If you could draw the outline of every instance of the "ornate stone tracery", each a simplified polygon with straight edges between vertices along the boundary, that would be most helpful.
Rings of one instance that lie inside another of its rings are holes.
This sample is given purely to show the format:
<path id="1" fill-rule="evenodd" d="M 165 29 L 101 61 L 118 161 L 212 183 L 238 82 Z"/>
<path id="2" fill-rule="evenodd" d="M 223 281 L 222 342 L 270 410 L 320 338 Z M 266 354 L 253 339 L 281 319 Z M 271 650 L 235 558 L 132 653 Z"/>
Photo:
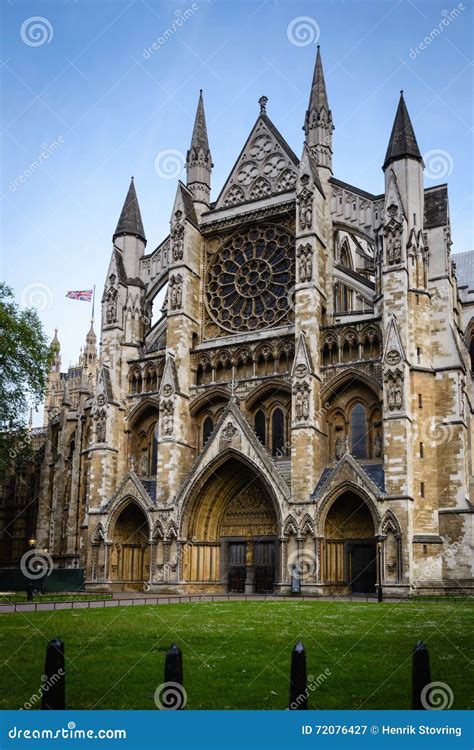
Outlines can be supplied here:
<path id="1" fill-rule="evenodd" d="M 281 225 L 262 224 L 252 226 L 246 231 L 242 230 L 225 239 L 220 248 L 212 257 L 209 264 L 206 288 L 206 299 L 209 312 L 214 321 L 224 329 L 234 331 L 254 330 L 273 326 L 288 317 L 289 307 L 288 295 L 294 280 L 294 264 L 292 247 L 293 239 L 289 229 Z"/>

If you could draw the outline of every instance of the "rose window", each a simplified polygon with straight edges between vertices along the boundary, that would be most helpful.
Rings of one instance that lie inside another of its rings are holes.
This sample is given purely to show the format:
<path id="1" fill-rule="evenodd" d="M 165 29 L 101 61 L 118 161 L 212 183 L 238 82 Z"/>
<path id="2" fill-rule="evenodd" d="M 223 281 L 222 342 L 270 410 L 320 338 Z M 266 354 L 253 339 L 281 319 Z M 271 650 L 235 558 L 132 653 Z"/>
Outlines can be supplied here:
<path id="1" fill-rule="evenodd" d="M 219 250 L 213 255 L 208 268 L 206 291 L 206 301 L 209 312 L 214 321 L 227 330 L 236 331 L 246 331 L 275 325 L 288 315 L 291 304 L 291 292 L 294 281 L 294 243 L 292 233 L 284 226 L 259 225 L 250 229 L 246 232 L 238 231 L 230 237 L 224 240 Z"/>

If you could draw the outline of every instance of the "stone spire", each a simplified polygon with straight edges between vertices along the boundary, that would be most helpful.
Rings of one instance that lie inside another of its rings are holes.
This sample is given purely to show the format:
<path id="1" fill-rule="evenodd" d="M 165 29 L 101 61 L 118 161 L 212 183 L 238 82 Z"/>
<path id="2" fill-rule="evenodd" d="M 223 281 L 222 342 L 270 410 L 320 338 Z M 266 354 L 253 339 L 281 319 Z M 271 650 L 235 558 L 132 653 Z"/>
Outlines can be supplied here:
<path id="1" fill-rule="evenodd" d="M 51 370 L 59 373 L 61 365 L 60 344 L 58 337 L 58 330 L 59 329 L 55 328 L 55 333 L 50 345 L 50 350 L 52 354 Z"/>
<path id="2" fill-rule="evenodd" d="M 384 171 L 394 160 L 410 157 L 421 162 L 422 158 L 416 139 L 412 124 L 410 119 L 403 95 L 403 91 L 400 91 L 400 98 L 383 166 Z"/>
<path id="3" fill-rule="evenodd" d="M 213 167 L 207 132 L 203 98 L 201 89 L 199 97 L 190 147 L 187 153 L 186 163 L 187 173 L 187 185 L 193 196 L 195 202 L 203 204 L 203 207 L 209 207 L 210 201 L 211 172 Z"/>
<path id="4" fill-rule="evenodd" d="M 318 166 L 332 169 L 332 133 L 334 129 L 331 111 L 329 107 L 319 45 L 317 46 L 317 54 L 309 102 L 304 124 L 305 140 L 316 159 Z"/>
<path id="5" fill-rule="evenodd" d="M 136 192 L 134 182 L 134 178 L 132 177 L 128 191 L 115 232 L 113 236 L 113 240 L 120 236 L 127 235 L 138 237 L 146 244 L 146 239 Z"/>

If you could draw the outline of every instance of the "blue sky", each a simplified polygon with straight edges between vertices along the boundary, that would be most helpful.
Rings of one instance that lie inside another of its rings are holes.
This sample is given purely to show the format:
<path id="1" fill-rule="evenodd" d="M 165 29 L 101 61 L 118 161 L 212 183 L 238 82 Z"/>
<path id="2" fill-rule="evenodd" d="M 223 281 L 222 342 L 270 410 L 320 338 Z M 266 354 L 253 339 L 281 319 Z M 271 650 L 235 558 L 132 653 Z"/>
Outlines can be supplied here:
<path id="1" fill-rule="evenodd" d="M 213 198 L 217 195 L 258 114 L 258 98 L 264 93 L 269 99 L 267 112 L 298 155 L 301 151 L 303 121 L 319 39 L 334 122 L 334 172 L 337 177 L 375 193 L 383 192 L 383 159 L 401 88 L 405 96 L 422 154 L 428 155 L 426 186 L 448 181 L 455 253 L 472 248 L 472 6 L 470 2 L 406 0 L 292 2 L 281 0 L 184 0 L 180 3 L 151 0 L 56 0 L 29 2 L 2 0 L 2 274 L 23 302 L 36 303 L 49 336 L 58 326 L 64 367 L 75 362 L 88 327 L 90 304 L 65 299 L 66 290 L 97 287 L 99 300 L 111 250 L 111 239 L 132 173 L 135 180 L 150 251 L 166 235 L 176 184 L 164 170 L 176 173 L 189 144 L 199 89 L 203 88 L 213 162 Z M 37 169 L 29 170 L 34 161 L 42 161 Z M 41 17 L 36 30 L 31 18 Z M 162 159 L 172 150 L 171 162 Z"/>

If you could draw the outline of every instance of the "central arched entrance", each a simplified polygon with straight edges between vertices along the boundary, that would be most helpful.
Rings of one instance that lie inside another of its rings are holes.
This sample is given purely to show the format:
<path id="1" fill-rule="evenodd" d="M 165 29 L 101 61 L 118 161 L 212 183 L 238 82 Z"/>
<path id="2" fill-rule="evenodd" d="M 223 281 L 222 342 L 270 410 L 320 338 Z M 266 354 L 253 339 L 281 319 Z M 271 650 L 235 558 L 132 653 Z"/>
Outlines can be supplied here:
<path id="1" fill-rule="evenodd" d="M 324 536 L 322 562 L 323 579 L 325 583 L 336 584 L 353 593 L 372 593 L 375 589 L 377 575 L 376 564 L 376 542 L 373 516 L 366 502 L 356 492 L 346 491 L 333 502 L 326 516 L 324 527 Z"/>
<path id="2" fill-rule="evenodd" d="M 149 524 L 143 512 L 137 504 L 132 501 L 125 506 L 117 517 L 112 534 L 112 544 L 110 564 L 110 576 L 112 581 L 122 584 L 123 588 L 136 589 L 142 589 L 144 581 L 148 580 L 150 571 Z"/>
<path id="3" fill-rule="evenodd" d="M 213 471 L 197 492 L 190 506 L 189 516 L 185 519 L 183 531 L 187 539 L 183 553 L 183 578 L 186 583 L 214 584 L 217 589 L 237 593 L 271 593 L 277 580 L 279 523 L 272 494 L 258 475 L 249 465 L 236 458 L 230 458 Z"/>

